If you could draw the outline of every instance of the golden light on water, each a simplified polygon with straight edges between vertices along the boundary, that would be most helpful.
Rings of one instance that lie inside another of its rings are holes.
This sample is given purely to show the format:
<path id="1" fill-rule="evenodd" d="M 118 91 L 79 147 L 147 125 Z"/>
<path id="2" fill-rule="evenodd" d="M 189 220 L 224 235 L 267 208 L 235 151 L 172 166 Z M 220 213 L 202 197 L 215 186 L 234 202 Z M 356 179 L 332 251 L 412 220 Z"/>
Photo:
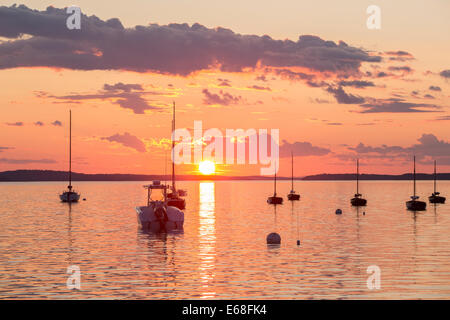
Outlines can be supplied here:
<path id="1" fill-rule="evenodd" d="M 209 175 L 214 174 L 216 170 L 214 162 L 207 160 L 200 162 L 198 168 L 199 172 L 203 174 L 204 175 Z"/>

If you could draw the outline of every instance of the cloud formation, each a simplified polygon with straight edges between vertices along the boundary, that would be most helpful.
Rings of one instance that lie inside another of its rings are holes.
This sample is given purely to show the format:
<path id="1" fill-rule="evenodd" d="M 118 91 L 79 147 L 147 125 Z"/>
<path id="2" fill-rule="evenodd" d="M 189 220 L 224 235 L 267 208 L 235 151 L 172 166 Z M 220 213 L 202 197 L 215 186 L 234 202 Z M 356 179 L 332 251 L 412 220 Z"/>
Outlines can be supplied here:
<path id="1" fill-rule="evenodd" d="M 6 125 L 11 126 L 23 126 L 24 124 L 24 123 L 19 121 L 19 122 L 10 123 L 6 123 Z"/>
<path id="2" fill-rule="evenodd" d="M 54 125 L 52 126 L 57 126 L 61 127 L 62 126 L 62 122 L 58 120 L 56 120 L 50 124 Z"/>
<path id="3" fill-rule="evenodd" d="M 407 147 L 382 145 L 377 147 L 370 146 L 360 143 L 354 147 L 348 147 L 348 150 L 354 151 L 354 152 L 367 158 L 380 158 L 382 159 L 389 158 L 393 159 L 398 158 L 409 160 L 415 154 L 419 160 L 428 159 L 437 159 L 442 164 L 450 165 L 450 142 L 438 139 L 434 134 L 422 134 L 417 143 Z"/>
<path id="4" fill-rule="evenodd" d="M 141 72 L 151 71 L 164 74 L 187 75 L 198 71 L 217 67 L 224 71 L 238 72 L 259 66 L 280 68 L 299 67 L 321 72 L 330 72 L 342 74 L 353 74 L 358 72 L 362 62 L 380 62 L 382 57 L 370 55 L 367 51 L 348 45 L 344 42 L 327 41 L 312 35 L 301 35 L 297 41 L 285 40 L 275 40 L 268 36 L 242 35 L 221 27 L 212 29 L 198 24 L 180 24 L 137 26 L 133 28 L 125 28 L 117 17 L 104 21 L 95 16 L 81 15 L 81 30 L 67 30 L 66 25 L 67 14 L 64 9 L 49 7 L 45 10 L 33 10 L 23 5 L 17 6 L 0 6 L 0 36 L 15 40 L 0 43 L 0 69 L 38 66 L 64 68 L 79 70 L 125 70 Z M 21 38 L 22 34 L 29 36 Z"/>
<path id="5" fill-rule="evenodd" d="M 57 161 L 50 159 L 14 159 L 4 158 L 0 158 L 0 163 L 15 164 L 30 164 L 34 163 L 45 164 L 50 164 L 57 163 Z"/>
<path id="6" fill-rule="evenodd" d="M 123 108 L 132 110 L 135 114 L 144 114 L 146 110 L 161 110 L 162 108 L 153 104 L 150 104 L 145 97 L 147 95 L 172 95 L 163 92 L 153 91 L 147 91 L 139 84 L 125 84 L 121 82 L 114 84 L 104 84 L 103 89 L 98 91 L 97 93 L 89 94 L 77 94 L 61 96 L 43 96 L 67 102 L 77 102 L 91 100 L 98 100 L 109 101 L 114 104 L 116 104 Z"/>
<path id="7" fill-rule="evenodd" d="M 335 87 L 330 86 L 325 90 L 328 92 L 332 94 L 336 99 L 339 104 L 359 104 L 364 103 L 365 99 L 363 97 L 351 94 L 346 93 L 341 86 Z"/>
<path id="8" fill-rule="evenodd" d="M 449 77 L 450 79 L 450 69 L 448 70 L 444 70 L 440 72 L 440 76 L 441 76 L 448 79 Z"/>
<path id="9" fill-rule="evenodd" d="M 203 103 L 206 105 L 220 105 L 227 106 L 237 104 L 241 102 L 243 97 L 239 96 L 234 96 L 222 90 L 217 94 L 211 92 L 207 89 L 203 89 L 202 92 L 204 94 Z"/>
<path id="10" fill-rule="evenodd" d="M 283 140 L 279 150 L 279 157 L 290 157 L 292 152 L 294 156 L 320 156 L 329 154 L 331 151 L 331 149 L 314 146 L 309 142 L 296 142 L 290 143 L 285 140 Z"/>
<path id="11" fill-rule="evenodd" d="M 390 98 L 388 99 L 371 99 L 366 103 L 359 105 L 363 110 L 358 112 L 363 113 L 412 113 L 435 112 L 442 107 L 434 104 L 416 103 L 408 102 L 403 99 L 399 98 Z"/>
<path id="12" fill-rule="evenodd" d="M 10 150 L 15 148 L 9 147 L 1 147 L 0 145 L 0 152 L 2 152 L 6 150 Z"/>
<path id="13" fill-rule="evenodd" d="M 132 148 L 139 152 L 146 152 L 146 148 L 144 143 L 142 140 L 135 136 L 127 132 L 123 133 L 125 134 L 116 134 L 108 137 L 104 137 L 100 139 L 105 140 L 112 142 L 116 142 L 130 148 Z"/>

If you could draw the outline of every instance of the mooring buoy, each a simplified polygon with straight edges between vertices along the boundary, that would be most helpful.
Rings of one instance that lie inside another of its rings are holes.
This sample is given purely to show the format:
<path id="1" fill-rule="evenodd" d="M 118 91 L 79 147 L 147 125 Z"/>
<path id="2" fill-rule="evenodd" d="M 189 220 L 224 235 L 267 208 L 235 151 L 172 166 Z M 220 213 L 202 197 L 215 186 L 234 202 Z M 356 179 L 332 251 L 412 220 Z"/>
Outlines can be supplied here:
<path id="1" fill-rule="evenodd" d="M 337 209 L 335 213 L 338 214 L 342 214 L 342 210 L 341 209 Z"/>
<path id="2" fill-rule="evenodd" d="M 279 234 L 277 233 L 271 233 L 266 237 L 267 244 L 280 244 L 281 242 L 281 238 Z"/>

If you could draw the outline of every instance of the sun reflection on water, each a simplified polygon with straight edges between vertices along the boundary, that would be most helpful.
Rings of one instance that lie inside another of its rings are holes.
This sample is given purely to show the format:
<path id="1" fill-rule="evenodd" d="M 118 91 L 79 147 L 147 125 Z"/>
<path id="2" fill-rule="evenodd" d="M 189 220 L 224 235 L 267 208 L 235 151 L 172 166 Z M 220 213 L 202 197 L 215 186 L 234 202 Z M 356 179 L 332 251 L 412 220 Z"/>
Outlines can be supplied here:
<path id="1" fill-rule="evenodd" d="M 201 283 L 204 289 L 201 298 L 214 298 L 216 293 L 208 290 L 215 276 L 216 241 L 215 218 L 215 182 L 201 182 L 199 186 L 199 194 L 200 201 L 199 212 L 199 251 L 200 267 L 199 265 Z"/>

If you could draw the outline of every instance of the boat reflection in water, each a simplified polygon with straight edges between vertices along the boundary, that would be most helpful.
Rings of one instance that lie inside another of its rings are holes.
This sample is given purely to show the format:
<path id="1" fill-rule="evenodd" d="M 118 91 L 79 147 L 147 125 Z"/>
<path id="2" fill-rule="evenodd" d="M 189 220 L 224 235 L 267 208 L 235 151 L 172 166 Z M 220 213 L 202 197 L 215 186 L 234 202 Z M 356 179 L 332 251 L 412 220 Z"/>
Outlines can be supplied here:
<path id="1" fill-rule="evenodd" d="M 215 276 L 216 243 L 215 212 L 215 182 L 200 182 L 199 187 L 199 198 L 200 202 L 199 207 L 199 256 L 200 264 L 199 268 L 201 285 L 202 289 L 202 294 L 201 298 L 215 298 L 216 292 L 210 289 L 210 284 L 213 280 Z"/>

